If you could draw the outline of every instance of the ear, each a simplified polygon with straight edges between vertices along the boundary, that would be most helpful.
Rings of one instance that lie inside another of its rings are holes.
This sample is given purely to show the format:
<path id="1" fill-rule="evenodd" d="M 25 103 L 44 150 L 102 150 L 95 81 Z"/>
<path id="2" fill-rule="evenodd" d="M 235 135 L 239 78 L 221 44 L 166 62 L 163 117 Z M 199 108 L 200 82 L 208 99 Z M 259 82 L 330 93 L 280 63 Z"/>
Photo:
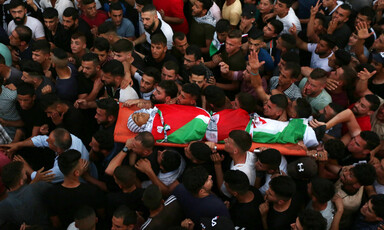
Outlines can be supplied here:
<path id="1" fill-rule="evenodd" d="M 114 120 L 114 116 L 113 115 L 109 115 L 107 118 L 108 121 L 113 121 Z"/>
<path id="2" fill-rule="evenodd" d="M 368 115 L 370 116 L 376 111 L 370 111 L 372 110 L 368 111 Z"/>
<path id="3" fill-rule="evenodd" d="M 170 102 L 168 101 L 171 101 L 172 98 L 170 96 L 166 96 L 165 99 L 166 104 Z"/>
<path id="4" fill-rule="evenodd" d="M 96 67 L 96 71 L 99 72 L 101 68 L 100 65 L 97 65 Z"/>

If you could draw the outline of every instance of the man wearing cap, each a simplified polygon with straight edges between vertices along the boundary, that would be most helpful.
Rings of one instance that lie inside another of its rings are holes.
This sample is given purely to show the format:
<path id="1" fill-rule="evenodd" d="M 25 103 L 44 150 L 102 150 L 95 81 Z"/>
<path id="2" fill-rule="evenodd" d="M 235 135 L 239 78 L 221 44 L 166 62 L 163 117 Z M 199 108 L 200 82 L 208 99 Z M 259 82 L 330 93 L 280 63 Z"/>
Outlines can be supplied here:
<path id="1" fill-rule="evenodd" d="M 256 5 L 252 4 L 245 4 L 243 7 L 243 9 L 239 26 L 239 29 L 242 31 L 243 35 L 243 36 L 248 34 L 248 33 L 251 29 L 255 28 L 254 26 L 256 11 Z M 244 44 L 247 40 L 246 37 L 243 38 L 243 42 Z"/>

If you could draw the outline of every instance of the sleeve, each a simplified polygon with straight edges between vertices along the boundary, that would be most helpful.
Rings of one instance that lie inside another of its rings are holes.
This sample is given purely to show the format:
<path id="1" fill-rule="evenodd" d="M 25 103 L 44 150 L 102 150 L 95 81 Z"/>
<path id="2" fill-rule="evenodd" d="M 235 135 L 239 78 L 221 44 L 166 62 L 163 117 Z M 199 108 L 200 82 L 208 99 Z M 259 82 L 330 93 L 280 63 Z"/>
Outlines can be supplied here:
<path id="1" fill-rule="evenodd" d="M 127 37 L 134 37 L 135 35 L 135 29 L 133 24 L 128 18 L 127 21 L 127 27 L 125 35 Z"/>
<path id="2" fill-rule="evenodd" d="M 299 86 L 300 90 L 303 89 L 308 79 L 306 77 L 304 78 L 300 81 Z"/>
<path id="3" fill-rule="evenodd" d="M 214 35 L 215 29 L 212 25 L 204 24 L 202 25 L 206 26 L 205 31 L 206 31 L 205 36 L 205 40 L 212 40 Z"/>
<path id="4" fill-rule="evenodd" d="M 40 147 L 40 148 L 44 147 L 48 147 L 49 145 L 47 141 L 45 141 L 49 138 L 48 137 L 47 135 L 38 135 L 40 136 L 36 136 L 32 138 L 31 139 L 35 147 Z"/>
<path id="5" fill-rule="evenodd" d="M 312 52 L 310 53 L 314 52 L 317 46 L 317 44 L 315 43 L 308 43 L 307 46 L 308 52 Z"/>
<path id="6" fill-rule="evenodd" d="M 38 39 L 45 36 L 43 25 L 42 26 L 41 22 L 38 21 L 35 32 L 35 38 Z"/>

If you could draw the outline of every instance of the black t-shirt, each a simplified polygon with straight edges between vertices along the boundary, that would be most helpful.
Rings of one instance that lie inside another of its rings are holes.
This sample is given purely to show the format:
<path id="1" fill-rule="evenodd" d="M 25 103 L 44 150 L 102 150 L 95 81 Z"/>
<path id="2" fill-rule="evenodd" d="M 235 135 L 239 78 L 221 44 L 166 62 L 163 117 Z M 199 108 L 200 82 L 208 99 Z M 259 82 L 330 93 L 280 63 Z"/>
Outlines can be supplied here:
<path id="1" fill-rule="evenodd" d="M 116 209 L 122 205 L 126 205 L 128 207 L 132 210 L 141 212 L 144 216 L 148 216 L 149 212 L 148 211 L 145 207 L 142 201 L 142 197 L 144 192 L 144 188 L 138 188 L 133 191 L 129 193 L 123 193 L 122 191 L 110 193 L 107 196 L 107 209 L 108 219 L 112 217 L 113 213 Z"/>
<path id="2" fill-rule="evenodd" d="M 178 63 L 176 58 L 170 54 L 171 53 L 167 51 L 166 55 L 165 55 L 164 59 L 159 62 L 156 62 L 155 59 L 153 59 L 152 55 L 149 55 L 144 58 L 144 61 L 147 67 L 149 66 L 157 68 L 160 72 L 162 68 L 164 63 L 168 61 L 172 61 L 176 63 Z"/>
<path id="3" fill-rule="evenodd" d="M 78 83 L 78 94 L 89 94 L 92 92 L 94 84 L 94 82 L 92 79 L 88 78 L 85 77 L 84 74 L 80 73 L 77 77 Z M 102 87 L 98 93 L 97 96 L 97 98 L 102 97 L 104 94 L 104 87 Z"/>
<path id="4" fill-rule="evenodd" d="M 368 80 L 368 89 L 374 93 L 375 94 L 382 98 L 384 98 L 384 84 L 375 84 L 374 85 L 373 80 L 372 78 Z"/>
<path id="5" fill-rule="evenodd" d="M 25 137 L 29 137 L 32 135 L 32 131 L 35 126 L 41 126 L 44 124 L 48 124 L 48 120 L 46 115 L 38 103 L 37 104 L 36 100 L 32 108 L 28 110 L 25 110 L 21 109 L 20 105 L 17 101 L 16 106 L 17 110 L 21 118 L 24 123 L 23 129 L 25 134 Z"/>
<path id="6" fill-rule="evenodd" d="M 91 207 L 96 210 L 104 209 L 105 203 L 105 196 L 100 189 L 93 185 L 89 184 L 81 183 L 78 187 L 74 188 L 68 188 L 64 187 L 60 184 L 55 185 L 47 191 L 46 195 L 46 199 L 49 212 L 49 216 L 58 216 L 61 222 L 62 227 L 67 227 L 70 223 L 74 221 L 74 215 L 77 210 L 82 206 L 86 205 Z"/>
<path id="7" fill-rule="evenodd" d="M 346 25 L 348 24 L 344 24 L 341 28 L 335 30 L 333 34 L 332 34 L 336 42 L 336 45 L 341 49 L 343 49 L 347 44 L 349 40 L 349 38 L 351 34 L 351 29 Z"/>
<path id="8" fill-rule="evenodd" d="M 261 217 L 259 210 L 259 205 L 264 202 L 264 200 L 259 190 L 252 186 L 250 186 L 250 190 L 254 193 L 254 199 L 247 203 L 240 203 L 235 199 L 232 203 L 231 201 L 231 206 L 229 210 L 232 219 L 237 229 L 261 229 L 263 228 L 262 224 Z"/>
<path id="9" fill-rule="evenodd" d="M 352 165 L 358 163 L 368 163 L 370 160 L 370 154 L 366 154 L 368 155 L 364 158 L 356 159 L 358 158 L 353 157 L 352 153 L 347 149 L 349 148 L 345 148 L 345 151 L 344 158 L 338 161 L 339 165 L 344 166 Z"/>
<path id="10" fill-rule="evenodd" d="M 268 229 L 271 230 L 285 230 L 285 229 L 289 230 L 291 229 L 290 225 L 295 222 L 296 219 L 302 205 L 302 203 L 299 196 L 295 195 L 292 199 L 290 207 L 285 211 L 281 212 L 277 212 L 273 207 L 273 203 L 270 203 L 267 219 Z"/>

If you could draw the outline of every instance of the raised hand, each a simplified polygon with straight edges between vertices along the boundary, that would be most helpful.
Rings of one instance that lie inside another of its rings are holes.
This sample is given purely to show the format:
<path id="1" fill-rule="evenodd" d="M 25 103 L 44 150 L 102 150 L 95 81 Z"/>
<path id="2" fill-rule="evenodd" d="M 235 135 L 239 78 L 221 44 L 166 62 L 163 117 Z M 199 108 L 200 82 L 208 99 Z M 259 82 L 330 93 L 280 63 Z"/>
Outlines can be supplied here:
<path id="1" fill-rule="evenodd" d="M 258 58 L 258 53 L 255 51 L 251 51 L 249 55 L 248 54 L 249 65 L 251 68 L 253 73 L 254 73 L 258 72 L 259 68 L 264 65 L 265 61 L 260 62 Z"/>
<path id="2" fill-rule="evenodd" d="M 292 22 L 292 27 L 290 27 L 289 31 L 292 35 L 296 36 L 297 34 L 297 28 L 295 24 L 293 23 Z"/>
<path id="3" fill-rule="evenodd" d="M 374 32 L 369 32 L 368 29 L 369 27 L 367 23 L 365 22 L 359 22 L 355 27 L 357 31 L 358 38 L 362 40 L 364 40 L 370 37 Z"/>
<path id="4" fill-rule="evenodd" d="M 377 71 L 376 70 L 371 72 L 369 72 L 365 67 L 364 70 L 359 72 L 357 75 L 359 78 L 359 79 L 365 81 L 363 80 L 367 80 L 369 79 L 376 74 Z"/>
<path id="5" fill-rule="evenodd" d="M 321 2 L 320 4 L 320 0 L 318 0 L 315 6 L 311 6 L 311 7 L 310 11 L 311 15 L 316 15 L 319 11 L 319 9 L 322 4 Z"/>

